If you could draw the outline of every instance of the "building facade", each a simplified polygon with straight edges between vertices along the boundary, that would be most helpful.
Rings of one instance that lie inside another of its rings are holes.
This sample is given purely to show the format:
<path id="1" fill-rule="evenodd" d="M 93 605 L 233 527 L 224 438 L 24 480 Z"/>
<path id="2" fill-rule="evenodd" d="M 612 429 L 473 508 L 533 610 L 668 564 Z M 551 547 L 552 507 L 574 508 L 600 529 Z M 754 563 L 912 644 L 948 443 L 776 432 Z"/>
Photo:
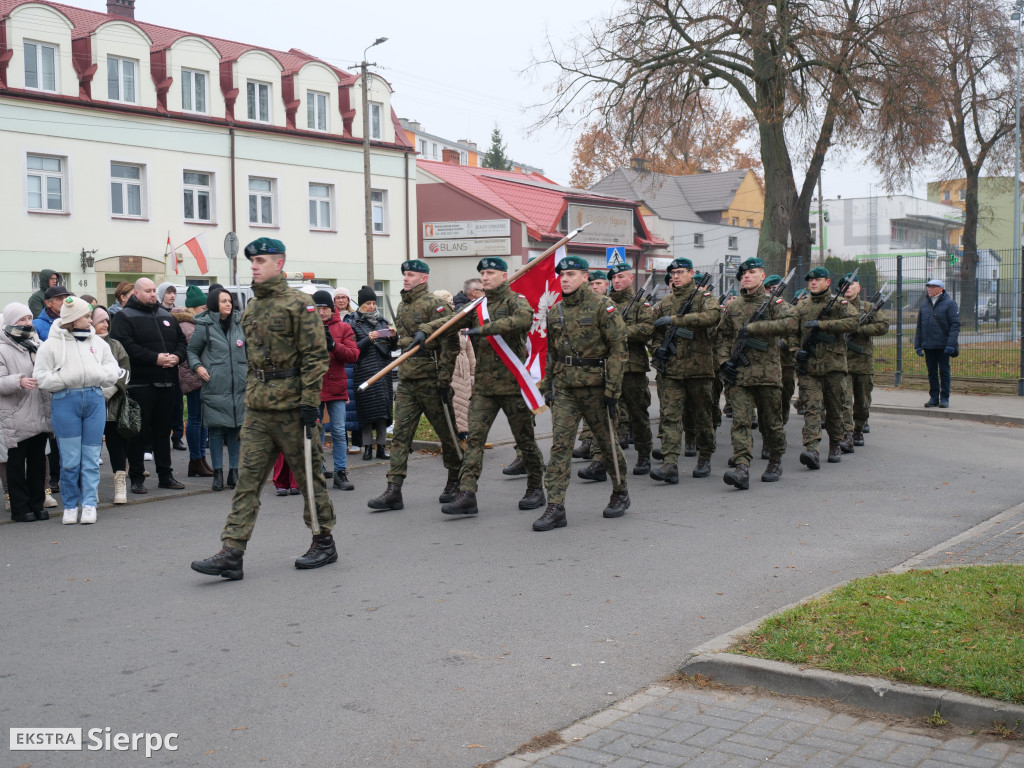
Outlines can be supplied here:
<path id="1" fill-rule="evenodd" d="M 400 118 L 400 123 L 410 144 L 416 148 L 418 159 L 424 160 L 456 162 L 461 165 L 480 167 L 485 151 L 481 152 L 476 142 L 467 139 L 451 140 L 426 132 L 418 121 Z M 512 161 L 512 171 L 528 174 L 533 173 L 543 175 L 543 169 Z"/>

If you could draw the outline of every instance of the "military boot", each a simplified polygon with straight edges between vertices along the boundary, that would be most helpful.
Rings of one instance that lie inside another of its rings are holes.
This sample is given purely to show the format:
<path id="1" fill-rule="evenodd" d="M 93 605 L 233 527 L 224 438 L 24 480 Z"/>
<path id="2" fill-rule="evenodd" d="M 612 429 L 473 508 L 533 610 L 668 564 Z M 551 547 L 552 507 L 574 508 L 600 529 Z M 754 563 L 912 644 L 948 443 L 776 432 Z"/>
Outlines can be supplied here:
<path id="1" fill-rule="evenodd" d="M 458 480 L 449 478 L 438 499 L 439 503 L 444 504 L 454 501 L 455 497 L 459 490 L 459 485 Z"/>
<path id="2" fill-rule="evenodd" d="M 528 474 L 524 461 L 521 457 L 517 456 L 514 461 L 502 469 L 502 474 L 510 476 L 515 476 Z"/>
<path id="3" fill-rule="evenodd" d="M 865 422 L 862 431 L 863 434 L 867 434 L 870 433 L 870 427 L 868 422 Z"/>
<path id="4" fill-rule="evenodd" d="M 852 441 L 854 446 L 859 447 L 863 447 L 865 444 L 864 436 L 863 432 L 855 431 L 852 435 Z"/>
<path id="5" fill-rule="evenodd" d="M 834 444 L 830 444 L 827 460 L 828 463 L 840 463 L 842 459 L 842 453 L 843 453 L 840 442 Z"/>
<path id="6" fill-rule="evenodd" d="M 608 504 L 602 513 L 604 518 L 615 518 L 622 517 L 630 506 L 631 502 L 627 490 L 613 491 Z"/>
<path id="7" fill-rule="evenodd" d="M 331 532 L 312 536 L 312 542 L 307 552 L 295 560 L 295 568 L 300 569 L 313 569 L 337 562 L 338 555 Z"/>
<path id="8" fill-rule="evenodd" d="M 371 509 L 380 510 L 399 510 L 404 508 L 400 483 L 388 482 L 385 492 L 379 496 L 368 501 L 367 504 Z"/>
<path id="9" fill-rule="evenodd" d="M 633 475 L 645 475 L 650 473 L 651 470 L 650 457 L 639 457 L 632 471 Z"/>
<path id="10" fill-rule="evenodd" d="M 852 435 L 850 433 L 846 433 L 843 438 L 839 443 L 840 450 L 844 454 L 851 454 L 855 452 L 854 444 Z"/>
<path id="11" fill-rule="evenodd" d="M 731 405 L 727 404 L 722 411 L 723 415 L 728 418 L 733 418 L 733 410 Z"/>
<path id="12" fill-rule="evenodd" d="M 459 490 L 453 501 L 443 504 L 441 508 L 442 513 L 449 515 L 473 515 L 478 513 L 478 509 L 476 501 L 476 494 L 472 491 L 463 491 Z"/>
<path id="13" fill-rule="evenodd" d="M 195 571 L 208 575 L 221 576 L 230 580 L 241 580 L 243 576 L 243 561 L 244 551 L 230 547 L 224 546 L 218 553 L 206 559 L 193 561 L 190 567 Z"/>
<path id="14" fill-rule="evenodd" d="M 687 440 L 684 445 L 684 457 L 693 457 L 697 456 L 697 449 L 694 441 Z"/>
<path id="15" fill-rule="evenodd" d="M 736 466 L 735 457 L 732 456 L 731 455 L 727 461 L 727 465 L 731 468 L 733 468 Z"/>
<path id="16" fill-rule="evenodd" d="M 347 470 L 339 470 L 334 474 L 333 481 L 333 487 L 337 489 L 347 491 L 354 490 L 354 486 L 348 478 Z"/>
<path id="17" fill-rule="evenodd" d="M 811 470 L 816 470 L 820 469 L 819 452 L 815 449 L 806 448 L 800 455 L 800 462 Z"/>
<path id="18" fill-rule="evenodd" d="M 590 440 L 585 440 L 578 447 L 573 450 L 572 455 L 573 458 L 579 458 L 590 459 L 592 455 L 592 444 Z"/>
<path id="19" fill-rule="evenodd" d="M 624 450 L 628 449 L 629 443 L 629 439 L 627 435 L 622 435 L 618 437 L 618 443 L 621 449 Z"/>
<path id="20" fill-rule="evenodd" d="M 769 459 L 769 463 L 761 477 L 762 482 L 775 482 L 779 480 L 783 472 L 780 457 L 774 457 Z"/>
<path id="21" fill-rule="evenodd" d="M 604 465 L 600 462 L 592 461 L 588 466 L 583 468 L 578 471 L 578 477 L 582 479 L 602 482 L 607 480 L 607 473 Z"/>
<path id="22" fill-rule="evenodd" d="M 652 449 L 651 456 L 654 460 L 663 461 L 664 457 L 663 452 L 659 449 Z"/>
<path id="23" fill-rule="evenodd" d="M 678 467 L 676 464 L 663 463 L 658 467 L 651 470 L 650 475 L 652 479 L 665 482 L 669 484 L 678 484 L 679 480 Z"/>
<path id="24" fill-rule="evenodd" d="M 761 460 L 766 460 L 770 459 L 771 455 L 769 450 L 766 446 L 762 445 L 760 456 Z"/>
<path id="25" fill-rule="evenodd" d="M 697 463 L 692 472 L 692 476 L 695 478 L 704 478 L 710 476 L 711 468 L 710 459 L 706 458 L 700 458 Z"/>
<path id="26" fill-rule="evenodd" d="M 535 531 L 543 532 L 566 526 L 567 522 L 564 506 L 562 504 L 550 503 L 541 517 L 534 521 L 532 526 Z"/>
<path id="27" fill-rule="evenodd" d="M 749 489 L 749 467 L 745 464 L 738 464 L 735 468 L 726 472 L 723 477 L 724 482 L 728 485 L 733 486 L 739 490 L 745 490 Z"/>
<path id="28" fill-rule="evenodd" d="M 528 488 L 525 494 L 518 504 L 520 510 L 531 510 L 544 506 L 545 500 L 544 491 L 540 488 Z"/>

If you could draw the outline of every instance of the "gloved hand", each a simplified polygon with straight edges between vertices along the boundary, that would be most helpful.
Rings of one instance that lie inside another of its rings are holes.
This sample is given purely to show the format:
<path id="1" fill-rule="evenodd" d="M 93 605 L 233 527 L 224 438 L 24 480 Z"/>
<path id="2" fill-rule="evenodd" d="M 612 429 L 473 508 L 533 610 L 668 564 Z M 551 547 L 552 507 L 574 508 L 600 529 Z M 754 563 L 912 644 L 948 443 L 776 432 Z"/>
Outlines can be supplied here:
<path id="1" fill-rule="evenodd" d="M 299 408 L 303 425 L 308 428 L 315 427 L 318 421 L 318 410 L 316 407 L 307 405 L 300 405 Z"/>
<path id="2" fill-rule="evenodd" d="M 439 386 L 437 391 L 440 398 L 443 403 L 447 403 L 451 401 L 452 393 L 450 386 Z"/>
<path id="3" fill-rule="evenodd" d="M 777 342 L 778 348 L 782 351 L 788 351 L 788 344 L 786 340 L 780 338 Z"/>
<path id="4" fill-rule="evenodd" d="M 654 324 L 655 328 L 669 326 L 673 323 L 673 315 L 666 315 L 656 319 Z"/>
<path id="5" fill-rule="evenodd" d="M 727 360 L 719 366 L 719 374 L 723 381 L 730 384 L 735 384 L 738 379 L 738 370 L 735 364 L 731 360 Z"/>
<path id="6" fill-rule="evenodd" d="M 605 394 L 604 398 L 604 402 L 607 409 L 610 414 L 614 414 L 616 408 L 620 398 L 613 397 Z"/>
<path id="7" fill-rule="evenodd" d="M 917 356 L 922 357 L 924 356 L 924 351 L 922 348 L 918 348 L 914 351 L 916 351 Z"/>
<path id="8" fill-rule="evenodd" d="M 944 354 L 949 355 L 953 355 L 956 351 L 956 347 L 948 345 L 944 347 Z"/>
<path id="9" fill-rule="evenodd" d="M 411 343 L 403 352 L 407 352 L 417 347 L 418 346 L 422 346 L 426 340 L 427 336 L 423 331 L 417 331 L 414 336 Z"/>
<path id="10" fill-rule="evenodd" d="M 327 348 L 329 352 L 335 350 L 336 343 L 332 335 L 328 326 L 324 326 Z"/>
<path id="11" fill-rule="evenodd" d="M 810 354 L 804 349 L 800 349 L 796 354 L 795 359 L 797 367 L 802 369 L 805 368 L 810 358 Z"/>
<path id="12" fill-rule="evenodd" d="M 809 320 L 804 323 L 804 327 L 810 329 L 818 328 L 820 324 L 818 320 Z"/>
<path id="13" fill-rule="evenodd" d="M 473 327 L 462 330 L 462 334 L 467 337 L 473 337 L 480 336 L 481 332 L 479 327 Z"/>
<path id="14" fill-rule="evenodd" d="M 555 395 L 553 390 L 548 390 L 544 395 L 544 401 L 547 406 L 550 407 L 552 406 Z"/>

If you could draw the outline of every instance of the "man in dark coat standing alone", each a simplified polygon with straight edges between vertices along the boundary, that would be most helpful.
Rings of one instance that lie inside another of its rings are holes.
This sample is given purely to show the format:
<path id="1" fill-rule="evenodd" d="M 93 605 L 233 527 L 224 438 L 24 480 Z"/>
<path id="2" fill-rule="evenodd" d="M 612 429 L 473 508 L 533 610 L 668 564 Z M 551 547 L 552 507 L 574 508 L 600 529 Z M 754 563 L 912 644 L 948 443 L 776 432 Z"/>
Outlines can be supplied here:
<path id="1" fill-rule="evenodd" d="M 958 339 L 960 328 L 960 318 L 957 303 L 944 291 L 944 281 L 935 278 L 926 283 L 927 296 L 923 299 L 919 308 L 914 344 L 917 355 L 925 357 L 929 380 L 929 398 L 924 407 L 949 408 L 951 374 L 950 369 L 950 357 L 958 355 Z"/>

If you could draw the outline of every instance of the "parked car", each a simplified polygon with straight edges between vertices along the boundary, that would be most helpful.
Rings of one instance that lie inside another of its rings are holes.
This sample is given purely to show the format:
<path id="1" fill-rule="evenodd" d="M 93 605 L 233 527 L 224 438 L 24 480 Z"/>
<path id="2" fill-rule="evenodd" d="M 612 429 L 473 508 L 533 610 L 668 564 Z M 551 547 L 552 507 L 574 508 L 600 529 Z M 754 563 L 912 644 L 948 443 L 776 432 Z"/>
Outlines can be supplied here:
<path id="1" fill-rule="evenodd" d="M 995 297 L 978 297 L 977 316 L 981 321 L 986 321 L 995 319 L 997 315 L 997 301 Z"/>

